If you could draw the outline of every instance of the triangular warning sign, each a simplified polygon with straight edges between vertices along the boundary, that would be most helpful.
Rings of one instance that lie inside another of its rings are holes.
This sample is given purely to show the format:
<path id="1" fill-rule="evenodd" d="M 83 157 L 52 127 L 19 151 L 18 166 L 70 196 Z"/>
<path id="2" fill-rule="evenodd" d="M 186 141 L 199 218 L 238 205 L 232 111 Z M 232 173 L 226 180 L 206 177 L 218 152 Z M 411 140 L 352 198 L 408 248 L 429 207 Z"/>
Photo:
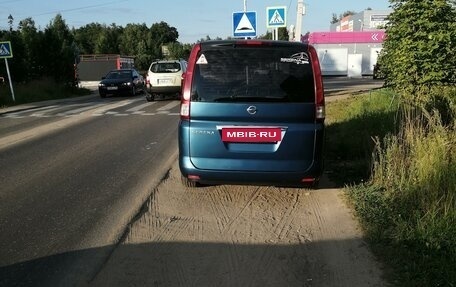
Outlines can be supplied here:
<path id="1" fill-rule="evenodd" d="M 269 24 L 284 24 L 285 22 L 281 15 L 280 14 L 278 10 L 275 10 L 275 11 L 269 22 Z"/>
<path id="2" fill-rule="evenodd" d="M 204 54 L 202 54 L 197 61 L 196 64 L 208 64 L 207 60 Z"/>
<path id="3" fill-rule="evenodd" d="M 244 13 L 239 23 L 234 32 L 237 33 L 249 33 L 247 32 L 255 33 L 255 30 L 252 24 L 245 13 Z"/>

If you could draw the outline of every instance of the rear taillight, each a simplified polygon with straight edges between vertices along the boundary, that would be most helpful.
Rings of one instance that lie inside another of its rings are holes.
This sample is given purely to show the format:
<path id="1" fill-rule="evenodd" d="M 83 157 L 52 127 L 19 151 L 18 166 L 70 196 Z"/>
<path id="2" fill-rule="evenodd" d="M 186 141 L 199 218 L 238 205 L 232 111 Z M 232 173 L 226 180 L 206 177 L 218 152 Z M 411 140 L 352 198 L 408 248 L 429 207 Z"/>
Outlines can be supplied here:
<path id="1" fill-rule="evenodd" d="M 324 90 L 321 71 L 320 65 L 317 52 L 313 46 L 309 45 L 309 52 L 312 63 L 313 72 L 314 76 L 315 90 L 316 114 L 316 118 L 320 120 L 325 120 L 325 107 Z"/>
<path id="2" fill-rule="evenodd" d="M 196 44 L 193 48 L 189 57 L 188 65 L 187 70 L 182 80 L 182 87 L 181 110 L 180 112 L 181 120 L 190 120 L 190 105 L 191 93 L 193 74 L 195 67 L 195 63 L 197 62 L 199 53 L 201 49 L 201 44 Z"/>
<path id="3" fill-rule="evenodd" d="M 181 102 L 181 109 L 180 111 L 181 119 L 184 119 L 188 120 L 190 116 L 190 101 L 186 101 L 182 99 Z"/>
<path id="4" fill-rule="evenodd" d="M 304 183 L 308 184 L 313 183 L 316 181 L 316 178 L 312 177 L 305 177 L 301 179 L 301 182 Z"/>
<path id="5" fill-rule="evenodd" d="M 323 105 L 317 105 L 316 108 L 316 118 L 319 119 L 324 119 L 325 117 L 325 106 Z"/>

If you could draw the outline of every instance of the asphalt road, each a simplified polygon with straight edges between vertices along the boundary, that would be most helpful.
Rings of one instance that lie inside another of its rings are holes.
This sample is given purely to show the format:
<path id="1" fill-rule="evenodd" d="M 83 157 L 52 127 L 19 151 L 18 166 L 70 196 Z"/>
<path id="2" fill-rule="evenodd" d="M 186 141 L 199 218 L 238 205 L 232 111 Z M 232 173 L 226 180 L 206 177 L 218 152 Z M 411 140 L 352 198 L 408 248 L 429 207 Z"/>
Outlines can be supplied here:
<path id="1" fill-rule="evenodd" d="M 383 86 L 383 80 L 373 79 L 370 77 L 357 78 L 337 77 L 324 77 L 323 80 L 325 91 L 326 97 L 329 97 L 343 93 L 342 94 L 349 92 L 360 92 L 374 89 L 379 88 Z"/>
<path id="2" fill-rule="evenodd" d="M 7 113 L 0 116 L 0 161 L 2 169 L 0 175 L 1 188 L 0 197 L 0 286 L 51 286 L 73 261 L 84 257 L 81 251 L 100 246 L 107 246 L 94 258 L 90 258 L 85 265 L 88 271 L 101 263 L 122 235 L 126 226 L 166 173 L 167 168 L 176 157 L 179 101 L 163 101 L 147 103 L 143 96 L 131 98 L 110 98 L 102 101 L 95 95 L 82 101 L 54 103 L 39 108 Z"/>
<path id="3" fill-rule="evenodd" d="M 56 286 L 63 276 L 73 276 L 73 283 L 90 280 L 113 251 L 126 232 L 126 228 L 174 163 L 177 155 L 177 125 L 179 118 L 179 102 L 164 100 L 147 104 L 143 96 L 100 99 L 96 94 L 90 96 L 67 100 L 38 103 L 0 110 L 0 286 Z M 328 97 L 337 92 L 361 90 L 380 87 L 382 82 L 366 79 L 325 78 L 324 82 Z"/>

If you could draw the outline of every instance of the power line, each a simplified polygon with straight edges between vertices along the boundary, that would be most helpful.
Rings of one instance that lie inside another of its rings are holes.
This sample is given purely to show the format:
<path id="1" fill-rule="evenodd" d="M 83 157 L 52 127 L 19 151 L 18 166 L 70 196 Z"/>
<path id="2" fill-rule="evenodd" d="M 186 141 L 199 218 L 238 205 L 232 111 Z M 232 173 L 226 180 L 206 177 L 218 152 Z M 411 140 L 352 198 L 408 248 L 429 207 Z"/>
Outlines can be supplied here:
<path id="1" fill-rule="evenodd" d="M 92 5 L 84 6 L 66 9 L 56 10 L 27 16 L 30 17 L 34 17 L 46 15 L 61 13 L 67 12 L 71 12 L 88 9 L 101 7 L 113 4 L 116 4 L 129 1 L 131 0 L 116 0 L 118 1 L 113 1 Z M 0 2 L 0 4 L 2 3 L 6 3 L 20 1 L 24 1 L 22 0 L 7 0 L 9 1 Z"/>
<path id="2" fill-rule="evenodd" d="M 46 15 L 59 13 L 66 12 L 70 12 L 94 8 L 105 6 L 112 4 L 115 4 L 128 1 L 130 0 L 119 0 L 117 1 L 113 1 L 99 4 L 86 6 L 68 9 L 59 10 L 55 11 L 42 13 L 40 14 L 32 15 L 32 17 L 37 16 L 41 16 Z"/>

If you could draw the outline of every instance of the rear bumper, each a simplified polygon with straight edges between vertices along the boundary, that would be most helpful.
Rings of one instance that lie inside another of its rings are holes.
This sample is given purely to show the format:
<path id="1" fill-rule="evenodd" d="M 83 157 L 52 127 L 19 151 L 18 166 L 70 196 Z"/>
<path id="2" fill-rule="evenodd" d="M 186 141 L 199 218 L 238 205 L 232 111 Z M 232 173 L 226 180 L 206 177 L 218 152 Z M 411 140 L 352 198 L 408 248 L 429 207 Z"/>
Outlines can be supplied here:
<path id="1" fill-rule="evenodd" d="M 149 93 L 166 94 L 180 93 L 181 89 L 181 87 L 179 86 L 169 86 L 161 87 L 151 86 L 149 85 L 147 89 Z"/>
<path id="2" fill-rule="evenodd" d="M 179 166 L 181 173 L 184 177 L 188 177 L 190 175 L 193 177 L 198 176 L 200 178 L 195 181 L 205 184 L 241 184 L 264 185 L 295 186 L 308 185 L 310 182 L 303 182 L 303 179 L 314 179 L 317 183 L 323 171 L 323 164 L 322 160 L 314 162 L 311 168 L 304 171 L 286 172 L 256 172 L 236 171 L 214 170 L 203 170 L 195 168 L 188 157 L 179 157 Z"/>

